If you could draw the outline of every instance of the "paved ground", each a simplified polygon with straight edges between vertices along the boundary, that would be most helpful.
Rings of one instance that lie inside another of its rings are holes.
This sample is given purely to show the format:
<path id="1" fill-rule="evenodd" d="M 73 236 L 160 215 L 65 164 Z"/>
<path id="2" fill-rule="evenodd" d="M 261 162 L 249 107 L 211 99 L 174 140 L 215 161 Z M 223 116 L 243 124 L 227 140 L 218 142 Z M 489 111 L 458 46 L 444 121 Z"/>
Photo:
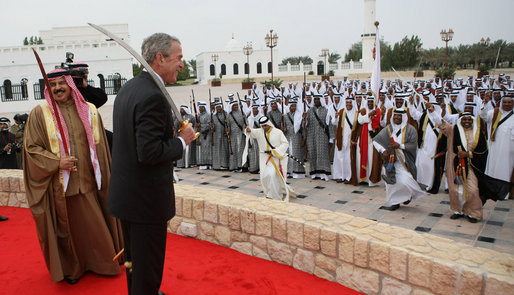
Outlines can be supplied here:
<path id="1" fill-rule="evenodd" d="M 393 212 L 380 209 L 385 201 L 385 189 L 382 182 L 379 187 L 355 186 L 339 184 L 334 181 L 328 181 L 305 179 L 300 180 L 290 179 L 291 186 L 302 196 L 291 201 L 293 202 L 358 216 L 422 232 L 427 232 L 467 244 L 508 253 L 514 253 L 514 200 L 496 202 L 488 201 L 484 207 L 484 218 L 480 223 L 472 224 L 465 219 L 453 220 L 449 219 L 450 213 L 448 196 L 445 192 L 435 195 L 429 195 L 407 206 L 403 206 L 398 210 Z M 206 186 L 231 191 L 237 191 L 263 197 L 258 174 L 221 172 L 209 170 L 199 170 L 195 167 L 176 171 L 183 182 L 189 184 Z M 196 100 L 208 101 L 208 85 L 193 85 L 189 86 L 168 88 L 177 104 L 188 103 L 191 89 L 195 89 Z M 231 84 L 220 87 L 212 88 L 212 96 L 238 92 L 242 95 L 244 92 L 239 84 Z M 114 97 L 110 97 L 108 104 L 100 108 L 105 127 L 112 130 L 112 104 Z M 0 115 L 12 118 L 13 113 L 4 113 Z"/>
<path id="2" fill-rule="evenodd" d="M 385 188 L 383 183 L 376 187 L 344 185 L 331 181 L 314 180 L 307 179 L 289 179 L 289 183 L 300 196 L 292 202 L 340 212 L 410 229 L 421 232 L 425 232 L 452 239 L 458 242 L 508 253 L 514 253 L 514 202 L 510 200 L 498 202 L 488 201 L 484 207 L 484 219 L 480 222 L 473 224 L 464 219 L 454 220 L 449 219 L 450 215 L 448 194 L 443 192 L 436 195 L 428 194 L 423 198 L 395 211 L 388 211 L 381 208 L 385 201 Z M 263 197 L 262 190 L 258 174 L 226 172 L 207 170 L 200 170 L 196 168 L 176 169 L 182 183 L 205 186 L 230 191 L 235 191 Z"/>

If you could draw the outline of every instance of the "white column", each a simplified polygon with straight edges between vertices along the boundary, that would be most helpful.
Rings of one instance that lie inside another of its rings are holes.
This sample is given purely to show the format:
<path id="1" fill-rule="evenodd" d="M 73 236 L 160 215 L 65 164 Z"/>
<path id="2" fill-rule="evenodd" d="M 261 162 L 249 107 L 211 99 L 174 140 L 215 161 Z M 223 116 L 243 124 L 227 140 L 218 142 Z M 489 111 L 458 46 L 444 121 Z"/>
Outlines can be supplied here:
<path id="1" fill-rule="evenodd" d="M 364 0 L 364 6 L 363 21 L 364 19 L 363 28 L 364 28 L 363 33 L 361 36 L 362 44 L 362 59 L 363 67 L 362 71 L 371 73 L 373 65 L 373 51 L 375 39 L 375 35 L 376 30 L 374 25 L 375 19 L 376 0 Z"/>

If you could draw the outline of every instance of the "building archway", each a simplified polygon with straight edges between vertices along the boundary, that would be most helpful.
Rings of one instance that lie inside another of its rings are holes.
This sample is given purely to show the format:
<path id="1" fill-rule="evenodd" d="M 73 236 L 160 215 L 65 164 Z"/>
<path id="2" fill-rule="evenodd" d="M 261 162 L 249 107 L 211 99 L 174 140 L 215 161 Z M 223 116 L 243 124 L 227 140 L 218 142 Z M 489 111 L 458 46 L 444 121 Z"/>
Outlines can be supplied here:
<path id="1" fill-rule="evenodd" d="M 20 80 L 21 90 L 22 98 L 28 98 L 28 88 L 27 83 L 28 85 L 28 79 L 26 78 L 24 78 Z"/>
<path id="2" fill-rule="evenodd" d="M 105 91 L 105 79 L 103 75 L 104 74 L 98 74 L 97 76 L 99 79 L 100 84 L 100 88 L 104 91 Z"/>
<path id="3" fill-rule="evenodd" d="M 324 75 L 325 69 L 324 63 L 323 61 L 319 61 L 317 65 L 317 75 Z"/>
<path id="4" fill-rule="evenodd" d="M 5 99 L 13 100 L 12 84 L 10 80 L 9 79 L 5 79 L 3 83 L 3 94 Z"/>

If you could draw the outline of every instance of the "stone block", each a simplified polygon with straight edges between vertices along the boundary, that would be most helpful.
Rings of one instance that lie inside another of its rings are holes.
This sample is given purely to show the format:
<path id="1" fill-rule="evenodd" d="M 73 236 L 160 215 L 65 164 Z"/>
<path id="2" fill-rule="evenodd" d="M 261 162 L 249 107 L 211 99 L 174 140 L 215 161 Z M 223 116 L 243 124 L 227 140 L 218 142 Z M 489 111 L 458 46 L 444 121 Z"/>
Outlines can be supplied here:
<path id="1" fill-rule="evenodd" d="M 230 206 L 229 207 L 229 228 L 233 230 L 241 230 L 240 215 L 240 209 L 236 207 Z"/>
<path id="2" fill-rule="evenodd" d="M 243 232 L 250 234 L 255 234 L 255 211 L 247 209 L 242 209 L 240 210 L 241 218 L 241 228 Z"/>
<path id="3" fill-rule="evenodd" d="M 0 188 L 2 192 L 10 192 L 10 190 L 9 177 L 4 176 L 0 178 L 1 186 Z"/>
<path id="4" fill-rule="evenodd" d="M 511 294 L 514 294 L 514 281 L 512 278 L 512 276 L 507 278 L 495 275 L 488 275 L 486 279 L 485 284 L 484 294 L 487 295 Z"/>
<path id="5" fill-rule="evenodd" d="M 256 225 L 256 227 L 255 234 L 261 236 L 267 237 L 271 237 L 272 233 L 272 215 L 268 213 L 258 211 L 255 215 Z"/>
<path id="6" fill-rule="evenodd" d="M 354 264 L 361 267 L 367 268 L 368 266 L 368 250 L 369 238 L 363 237 L 358 237 L 355 239 L 354 246 Z"/>
<path id="7" fill-rule="evenodd" d="M 186 222 L 183 221 L 180 225 L 180 232 L 185 236 L 195 238 L 197 237 L 198 233 L 197 225 L 192 223 Z"/>
<path id="8" fill-rule="evenodd" d="M 320 249 L 320 231 L 319 227 L 311 224 L 306 223 L 305 225 L 304 223 L 304 234 L 303 232 L 304 238 L 303 236 L 304 242 L 304 248 L 309 249 L 307 250 L 319 251 Z"/>
<path id="9" fill-rule="evenodd" d="M 421 287 L 430 288 L 430 283 L 432 263 L 431 259 L 427 257 L 411 252 L 408 258 L 408 265 L 409 281 L 410 283 Z"/>
<path id="10" fill-rule="evenodd" d="M 336 281 L 340 284 L 349 288 L 355 289 L 356 287 L 353 285 L 352 278 L 354 267 L 352 264 L 345 263 L 343 262 L 336 270 Z"/>
<path id="11" fill-rule="evenodd" d="M 267 248 L 267 239 L 263 237 L 257 236 L 251 236 L 250 235 L 249 240 L 254 246 L 259 248 L 263 250 L 266 250 Z"/>
<path id="12" fill-rule="evenodd" d="M 9 191 L 12 192 L 20 192 L 20 187 L 19 183 L 21 179 L 17 177 L 9 177 Z"/>
<path id="13" fill-rule="evenodd" d="M 217 208 L 218 208 L 217 204 L 209 201 L 206 201 L 204 204 L 204 214 L 203 219 L 209 222 L 216 224 L 218 223 L 218 212 Z"/>
<path id="14" fill-rule="evenodd" d="M 7 192 L 0 192 L 0 206 L 7 206 L 9 199 L 9 193 Z"/>
<path id="15" fill-rule="evenodd" d="M 354 252 L 355 236 L 350 234 L 341 233 L 340 235 L 339 233 L 339 259 L 346 262 L 351 263 L 355 262 L 354 261 Z"/>
<path id="16" fill-rule="evenodd" d="M 377 222 L 364 218 L 359 217 L 355 217 L 348 223 L 350 226 L 358 228 L 364 228 L 373 225 L 377 224 Z"/>
<path id="17" fill-rule="evenodd" d="M 231 238 L 233 242 L 248 242 L 249 240 L 249 235 L 245 233 L 238 231 L 232 231 L 231 234 Z"/>
<path id="18" fill-rule="evenodd" d="M 203 220 L 203 216 L 204 200 L 202 199 L 193 199 L 193 218 L 198 221 L 199 221 Z"/>
<path id="19" fill-rule="evenodd" d="M 269 240 L 268 243 L 268 249 L 267 254 L 271 257 L 273 261 L 291 266 L 293 261 L 293 253 L 291 250 L 290 246 L 284 243 L 277 242 L 273 240 Z"/>
<path id="20" fill-rule="evenodd" d="M 168 222 L 167 231 L 173 233 L 177 233 L 177 231 L 179 227 L 183 220 L 183 218 L 179 216 L 176 216 L 169 221 Z"/>
<path id="21" fill-rule="evenodd" d="M 302 221 L 298 219 L 288 219 L 287 222 L 287 242 L 292 245 L 295 246 L 299 247 L 303 247 L 303 221 Z"/>
<path id="22" fill-rule="evenodd" d="M 252 255 L 252 246 L 250 243 L 246 242 L 233 242 L 231 248 L 237 251 L 248 255 Z"/>
<path id="23" fill-rule="evenodd" d="M 272 219 L 272 235 L 274 239 L 284 242 L 287 241 L 287 223 L 285 218 L 281 216 L 273 216 Z"/>
<path id="24" fill-rule="evenodd" d="M 313 253 L 309 251 L 301 249 L 298 249 L 293 259 L 293 267 L 307 273 L 313 273 L 315 265 Z"/>
<path id="25" fill-rule="evenodd" d="M 408 252 L 401 248 L 391 247 L 389 252 L 390 256 L 389 262 L 389 274 L 393 277 L 403 281 L 407 279 L 408 256 Z"/>
<path id="26" fill-rule="evenodd" d="M 187 198 L 183 198 L 183 202 L 182 200 L 183 206 L 183 211 L 182 213 L 184 217 L 191 218 L 192 216 L 192 211 L 193 203 L 192 199 Z"/>
<path id="27" fill-rule="evenodd" d="M 183 216 L 183 198 L 179 196 L 175 196 L 175 200 L 176 216 Z"/>
<path id="28" fill-rule="evenodd" d="M 337 234 L 335 231 L 327 229 L 321 229 L 320 244 L 321 248 L 321 252 L 326 255 L 333 257 L 337 257 Z"/>
<path id="29" fill-rule="evenodd" d="M 253 250 L 253 256 L 264 259 L 271 261 L 272 260 L 270 256 L 268 255 L 267 251 L 254 246 L 252 250 Z"/>
<path id="30" fill-rule="evenodd" d="M 19 181 L 20 192 L 23 193 L 25 193 L 26 192 L 25 185 L 23 178 L 20 178 Z"/>
<path id="31" fill-rule="evenodd" d="M 355 267 L 352 276 L 352 284 L 360 291 L 366 294 L 376 294 L 379 292 L 380 284 L 380 280 L 379 273 L 377 272 L 358 267 Z"/>
<path id="32" fill-rule="evenodd" d="M 411 295 L 433 295 L 433 293 L 425 289 L 413 287 L 413 289 Z M 464 295 L 463 293 L 462 295 Z"/>
<path id="33" fill-rule="evenodd" d="M 315 266 L 313 274 L 317 276 L 326 280 L 334 282 L 335 280 L 335 276 L 332 274 L 321 268 L 317 266 Z"/>
<path id="34" fill-rule="evenodd" d="M 229 207 L 225 205 L 219 204 L 218 206 L 219 224 L 226 226 L 228 226 L 229 222 Z"/>
<path id="35" fill-rule="evenodd" d="M 9 193 L 9 198 L 8 203 L 7 205 L 11 207 L 20 207 L 20 204 L 17 198 L 16 193 Z"/>
<path id="36" fill-rule="evenodd" d="M 510 276 L 510 271 L 513 269 L 508 267 L 507 266 L 496 262 L 490 261 L 483 265 L 483 267 L 486 271 L 491 273 L 494 274 L 505 276 Z"/>
<path id="37" fill-rule="evenodd" d="M 389 252 L 390 246 L 384 243 L 376 241 L 370 241 L 369 248 L 369 265 L 371 269 L 377 270 L 385 274 L 389 274 L 389 260 L 390 254 Z"/>
<path id="38" fill-rule="evenodd" d="M 454 266 L 450 264 L 444 263 L 439 260 L 434 260 L 432 264 L 431 286 L 432 291 L 437 294 L 452 294 L 455 292 L 457 279 L 457 273 Z"/>
<path id="39" fill-rule="evenodd" d="M 204 221 L 199 223 L 200 227 L 200 231 L 207 236 L 214 236 L 214 225 L 208 222 L 207 222 Z"/>
<path id="40" fill-rule="evenodd" d="M 231 243 L 231 233 L 230 229 L 224 226 L 215 226 L 215 237 L 219 243 L 220 244 L 224 246 L 229 246 Z"/>
<path id="41" fill-rule="evenodd" d="M 405 284 L 392 278 L 387 277 L 383 277 L 382 282 L 382 287 L 381 294 L 384 295 L 408 295 L 411 293 L 412 289 L 408 284 Z"/>
<path id="42" fill-rule="evenodd" d="M 481 290 L 483 285 L 483 274 L 480 270 L 474 269 L 466 268 L 461 269 L 459 273 L 459 278 L 457 281 L 457 287 L 456 294 L 478 295 L 482 294 Z"/>
<path id="43" fill-rule="evenodd" d="M 483 264 L 492 257 L 492 254 L 487 251 L 484 251 L 484 249 L 479 248 L 467 247 L 469 248 L 465 248 L 460 251 L 460 254 L 463 259 L 469 260 L 479 265 Z"/>
<path id="44" fill-rule="evenodd" d="M 332 271 L 332 272 L 336 270 L 338 266 L 336 259 L 325 256 L 327 255 L 320 254 L 316 254 L 315 257 L 315 262 L 316 266 L 328 271 Z"/>

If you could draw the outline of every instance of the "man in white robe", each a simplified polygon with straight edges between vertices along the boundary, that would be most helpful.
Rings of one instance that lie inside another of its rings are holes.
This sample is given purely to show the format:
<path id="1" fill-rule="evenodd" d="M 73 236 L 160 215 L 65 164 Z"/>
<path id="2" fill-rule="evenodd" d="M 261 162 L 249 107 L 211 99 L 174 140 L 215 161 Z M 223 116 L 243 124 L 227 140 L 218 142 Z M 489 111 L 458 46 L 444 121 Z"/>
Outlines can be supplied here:
<path id="1" fill-rule="evenodd" d="M 485 106 L 481 112 L 481 117 L 487 122 L 489 138 L 489 153 L 485 173 L 490 176 L 499 179 L 509 182 L 513 182 L 514 160 L 514 128 L 513 103 L 513 96 L 504 96 L 501 101 L 500 108 L 488 110 Z M 506 195 L 505 199 L 514 197 L 511 193 Z M 492 103 L 487 100 L 486 104 Z"/>
<path id="2" fill-rule="evenodd" d="M 397 109 L 392 116 L 390 124 L 380 131 L 380 133 L 373 139 L 373 143 L 378 152 L 382 154 L 384 160 L 385 174 L 382 176 L 386 184 L 386 209 L 392 211 L 400 208 L 400 203 L 407 205 L 413 200 L 423 197 L 425 193 L 416 181 L 416 176 L 417 172 L 415 163 L 417 148 L 417 131 L 409 124 L 407 124 L 407 115 L 405 110 Z"/>
<path id="3" fill-rule="evenodd" d="M 288 159 L 287 154 L 287 150 L 289 145 L 285 136 L 281 130 L 275 127 L 265 115 L 259 119 L 260 128 L 256 129 L 246 128 L 247 141 L 251 138 L 256 139 L 259 147 L 260 160 L 259 158 L 261 184 L 266 198 L 278 200 L 282 200 L 289 202 L 290 195 L 297 195 L 286 183 Z M 247 147 L 243 155 L 243 161 L 245 161 L 247 152 Z"/>
<path id="4" fill-rule="evenodd" d="M 344 108 L 338 112 L 332 122 L 336 129 L 334 156 L 332 170 L 332 178 L 339 183 L 343 182 L 347 185 L 352 177 L 351 156 L 350 150 L 351 140 L 351 135 L 353 131 L 357 126 L 357 118 L 358 114 L 355 107 L 355 100 L 351 97 L 346 97 L 346 108 Z"/>
<path id="5" fill-rule="evenodd" d="M 438 139 L 440 131 L 437 127 L 442 123 L 440 113 L 440 108 L 438 108 L 438 112 L 435 112 L 435 107 L 427 103 L 426 105 L 426 109 L 423 113 L 420 119 L 418 133 L 418 148 L 416 160 L 417 174 L 417 180 L 418 182 L 427 186 L 427 190 L 430 190 L 434 181 L 434 170 L 435 168 L 434 163 Z"/>

